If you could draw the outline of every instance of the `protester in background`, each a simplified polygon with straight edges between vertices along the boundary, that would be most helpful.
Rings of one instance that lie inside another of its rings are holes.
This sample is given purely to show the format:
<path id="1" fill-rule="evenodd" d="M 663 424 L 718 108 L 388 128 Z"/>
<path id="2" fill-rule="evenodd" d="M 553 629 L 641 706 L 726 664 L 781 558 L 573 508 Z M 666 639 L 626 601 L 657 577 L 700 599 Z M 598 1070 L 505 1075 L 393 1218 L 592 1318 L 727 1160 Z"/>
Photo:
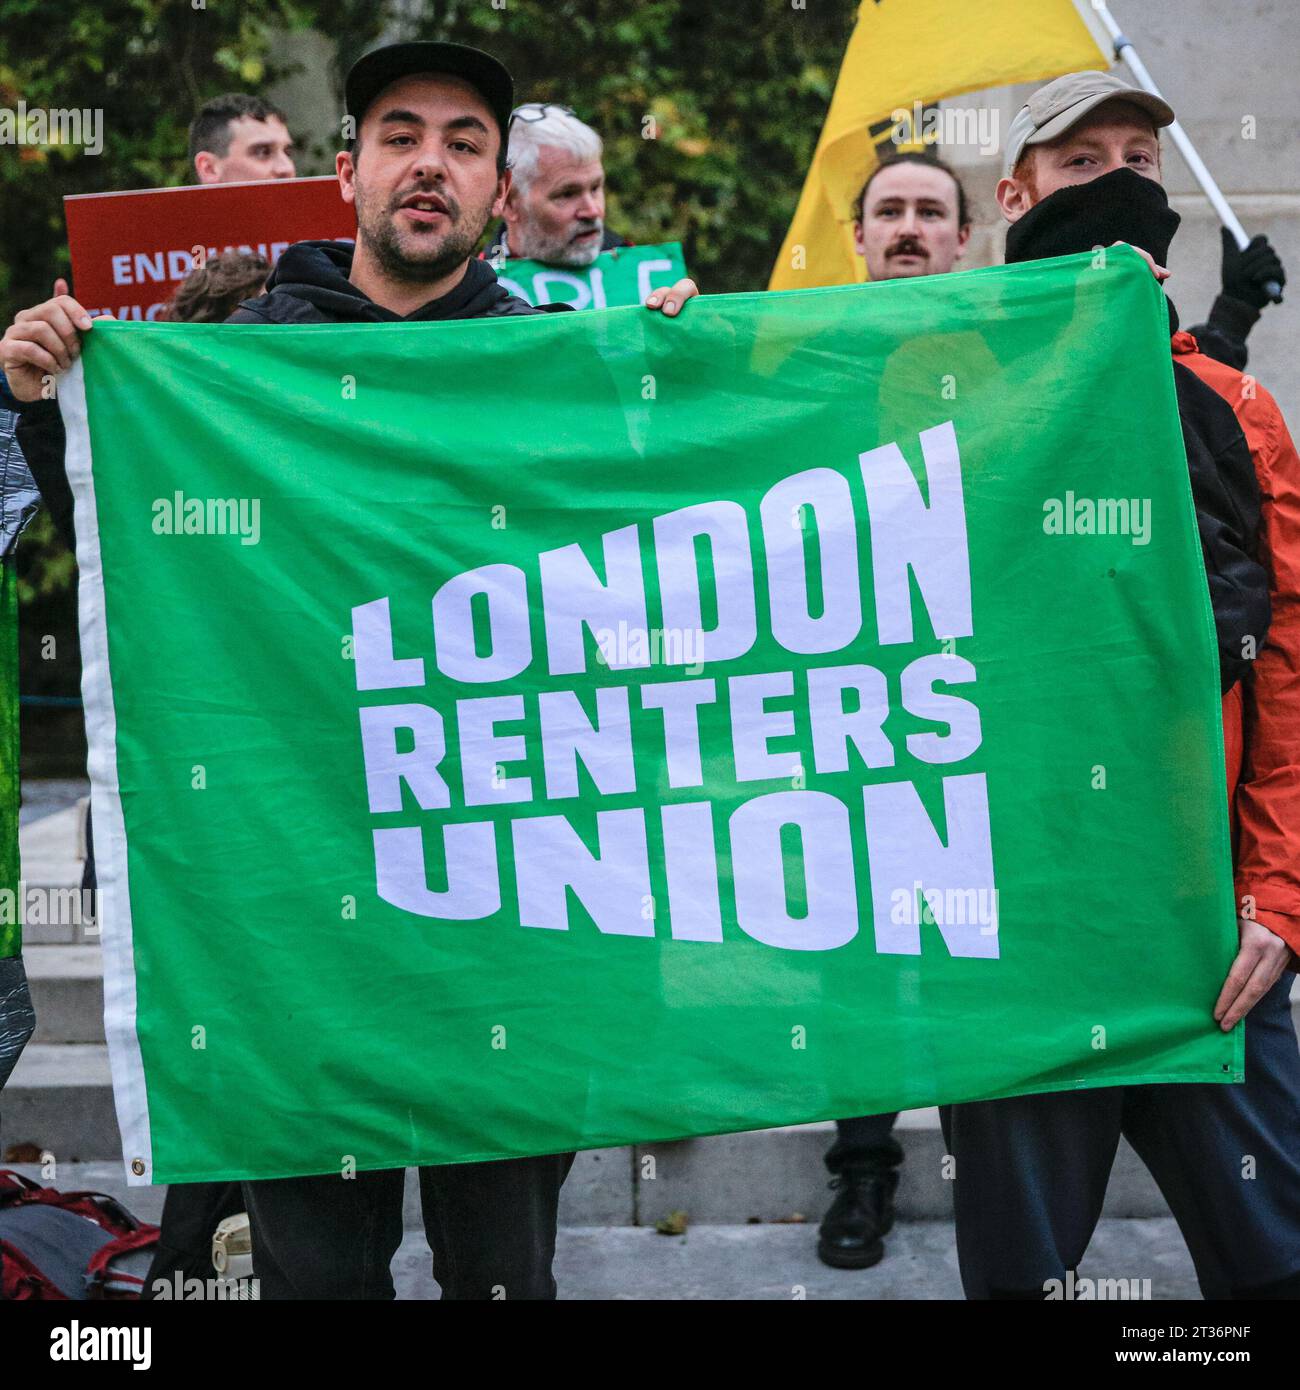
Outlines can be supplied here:
<path id="1" fill-rule="evenodd" d="M 1165 1084 L 1064 1091 L 941 1108 L 945 1137 L 955 1164 L 955 1205 L 960 1271 L 967 1297 L 1043 1299 L 1050 1280 L 1064 1283 L 1085 1252 L 1097 1222 L 1120 1134 L 1125 1135 L 1153 1173 L 1184 1235 L 1206 1298 L 1300 1299 L 1300 1053 L 1289 1010 L 1290 974 L 1300 942 L 1300 685 L 1293 674 L 1300 666 L 1300 461 L 1273 398 L 1259 387 L 1249 417 L 1259 428 L 1251 453 L 1263 523 L 1257 551 L 1268 568 L 1273 618 L 1269 639 L 1242 681 L 1225 690 L 1224 727 L 1240 912 L 1240 948 L 1212 1012 L 1224 1031 L 1245 1017 L 1245 1084 Z M 1015 263 L 1128 241 L 1160 268 L 1178 221 L 1161 186 L 1158 130 L 1174 119 L 1166 103 L 1107 74 L 1092 72 L 1061 77 L 1032 96 L 1008 132 L 1008 171 L 996 193 L 1008 223 L 1007 260 Z M 1200 376 L 1215 383 L 1239 411 L 1248 394 L 1240 374 L 1221 364 L 1195 365 L 1189 350 L 1175 363 L 1175 378 L 1208 392 Z M 1144 931 L 1139 903 L 1129 929 Z"/>
<path id="2" fill-rule="evenodd" d="M 264 295 L 241 306 L 229 322 L 261 324 L 430 322 L 546 313 L 507 293 L 488 264 L 474 255 L 490 219 L 500 214 L 511 184 L 505 148 L 514 85 L 503 65 L 484 53 L 455 44 L 409 43 L 377 49 L 356 62 L 346 80 L 346 107 L 357 123 L 357 139 L 336 160 L 342 195 L 357 210 L 357 243 L 300 242 L 281 255 Z M 390 1262 L 402 1239 L 403 1168 L 244 1183 L 253 1234 L 254 1268 L 263 1298 L 393 1298 Z M 425 1167 L 419 1170 L 426 1236 L 434 1253 L 434 1275 L 447 1299 L 554 1299 L 553 1260 L 559 1192 L 574 1156 L 560 1155 Z M 80 333 L 94 328 L 84 308 L 65 294 L 19 314 L 0 342 L 0 359 L 24 412 L 19 430 L 35 475 L 63 473 L 64 429 L 55 403 L 39 399 L 44 377 L 66 369 L 80 350 Z M 697 290 L 687 279 L 647 301 L 671 318 Z"/>
<path id="3" fill-rule="evenodd" d="M 527 103 L 516 108 L 510 117 L 509 152 L 512 186 L 504 208 L 504 219 L 494 234 L 488 257 L 495 261 L 508 257 L 529 259 L 555 266 L 580 267 L 590 265 L 602 251 L 629 244 L 605 226 L 605 176 L 602 162 L 603 144 L 598 134 L 567 107 L 551 103 Z"/>
<path id="4" fill-rule="evenodd" d="M 907 151 L 884 160 L 872 171 L 855 200 L 854 233 L 857 253 L 864 257 L 870 281 L 950 273 L 965 253 L 972 229 L 965 190 L 956 172 L 932 154 Z M 884 1237 L 895 1223 L 894 1199 L 904 1154 L 892 1134 L 897 1112 L 837 1120 L 837 1139 L 825 1156 L 836 1196 L 820 1226 L 817 1250 L 822 1262 L 834 1268 L 859 1269 L 873 1266 L 884 1257 Z"/>
<path id="5" fill-rule="evenodd" d="M 909 151 L 886 158 L 871 172 L 855 202 L 854 236 L 857 253 L 865 259 L 869 281 L 949 273 L 964 256 L 972 231 L 966 192 L 953 168 L 931 154 Z"/>
<path id="6" fill-rule="evenodd" d="M 271 267 L 262 256 L 232 251 L 227 251 L 207 259 L 204 265 L 190 272 L 178 287 L 161 316 L 165 321 L 221 323 L 229 318 L 243 301 L 256 297 L 263 292 Z"/>
<path id="7" fill-rule="evenodd" d="M 260 98 L 242 93 L 231 93 L 212 98 L 201 107 L 189 126 L 189 159 L 201 184 L 210 184 L 295 178 L 294 145 L 282 111 Z"/>

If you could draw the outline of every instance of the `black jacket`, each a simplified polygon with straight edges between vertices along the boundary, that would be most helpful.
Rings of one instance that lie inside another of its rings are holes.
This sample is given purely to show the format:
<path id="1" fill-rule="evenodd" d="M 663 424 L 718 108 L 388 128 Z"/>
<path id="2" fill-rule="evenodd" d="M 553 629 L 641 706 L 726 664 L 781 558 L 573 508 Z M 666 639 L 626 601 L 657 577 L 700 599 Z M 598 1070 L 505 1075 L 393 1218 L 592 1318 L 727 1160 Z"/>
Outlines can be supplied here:
<path id="1" fill-rule="evenodd" d="M 572 310 L 566 303 L 535 307 L 506 291 L 487 262 L 471 258 L 461 283 L 447 294 L 429 302 L 405 317 L 374 303 L 347 279 L 354 249 L 350 242 L 319 241 L 298 243 L 286 249 L 268 280 L 265 294 L 242 304 L 226 322 L 291 324 L 415 322 L 523 315 Z M 40 401 L 22 405 L 16 436 L 54 522 L 74 552 L 73 500 L 64 465 L 65 441 L 64 425 L 55 401 Z"/>
<path id="2" fill-rule="evenodd" d="M 1226 691 L 1249 670 L 1254 656 L 1264 643 L 1271 617 L 1268 575 L 1258 556 L 1261 502 L 1258 479 L 1247 441 L 1229 405 L 1189 369 L 1175 359 L 1173 370 L 1200 540 L 1215 621 L 1222 689 Z"/>
<path id="3" fill-rule="evenodd" d="M 470 258 L 463 281 L 448 293 L 403 316 L 374 303 L 348 280 L 354 249 L 349 242 L 311 241 L 294 244 L 282 254 L 267 282 L 267 292 L 259 298 L 242 303 L 226 322 L 231 323 L 368 323 L 434 321 L 525 315 L 571 309 L 569 305 L 550 305 L 537 308 L 506 291 L 486 261 Z"/>

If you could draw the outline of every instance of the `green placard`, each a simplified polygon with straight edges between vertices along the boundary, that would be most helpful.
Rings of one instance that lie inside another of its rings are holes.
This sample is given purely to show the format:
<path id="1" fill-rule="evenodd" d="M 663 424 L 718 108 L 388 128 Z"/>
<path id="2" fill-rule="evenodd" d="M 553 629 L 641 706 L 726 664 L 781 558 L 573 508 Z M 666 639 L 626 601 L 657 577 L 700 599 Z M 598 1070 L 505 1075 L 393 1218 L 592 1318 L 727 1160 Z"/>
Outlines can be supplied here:
<path id="1" fill-rule="evenodd" d="M 1124 252 L 871 286 L 697 299 L 674 321 L 636 309 L 466 323 L 320 327 L 98 324 L 60 395 L 70 429 L 110 1042 L 127 1158 L 138 1181 L 261 1178 L 604 1146 L 1073 1087 L 1240 1078 L 1240 1034 L 1221 1035 L 1210 1013 L 1236 944 L 1215 644 L 1174 394 L 1163 297 L 1137 255 Z M 1065 497 L 1093 499 L 1106 524 L 1083 533 L 1051 524 Z"/>
<path id="2" fill-rule="evenodd" d="M 601 253 L 591 265 L 583 267 L 557 267 L 526 259 L 508 259 L 497 275 L 508 290 L 533 304 L 568 303 L 577 308 L 609 308 L 642 304 L 654 289 L 669 286 L 687 274 L 679 242 L 659 245 L 620 247 Z"/>

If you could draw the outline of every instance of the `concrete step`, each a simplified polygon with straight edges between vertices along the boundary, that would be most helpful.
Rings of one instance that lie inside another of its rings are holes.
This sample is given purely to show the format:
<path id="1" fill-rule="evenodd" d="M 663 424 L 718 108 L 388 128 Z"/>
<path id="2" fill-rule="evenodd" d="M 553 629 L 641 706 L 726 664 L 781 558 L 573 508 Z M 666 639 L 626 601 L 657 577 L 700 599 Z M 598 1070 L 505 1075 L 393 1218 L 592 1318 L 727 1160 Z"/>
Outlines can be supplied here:
<path id="1" fill-rule="evenodd" d="M 0 1098 L 0 1154 L 8 1153 L 13 1146 L 34 1146 L 36 1150 L 53 1153 L 60 1162 L 120 1157 L 120 1141 L 112 1097 L 107 1048 L 102 1044 L 68 1043 L 31 1043 L 26 1047 Z"/>
<path id="2" fill-rule="evenodd" d="M 834 1126 L 825 1123 L 657 1144 L 580 1152 L 561 1196 L 560 1224 L 580 1226 L 652 1226 L 682 1211 L 697 1224 L 733 1224 L 820 1220 L 832 1198 L 823 1159 L 834 1138 Z M 54 1156 L 59 1178 L 50 1185 L 86 1187 L 107 1191 L 143 1214 L 161 1189 L 127 1188 L 119 1154 L 101 1137 L 108 1133 L 116 1143 L 116 1118 L 102 1108 L 111 1102 L 106 1084 L 82 1110 L 100 1127 L 93 1143 L 80 1131 L 59 1137 L 53 1126 L 42 1128 L 41 1104 L 33 1099 L 32 1088 L 11 1082 L 3 1097 L 4 1146 L 26 1143 Z M 943 1143 L 934 1109 L 903 1114 L 896 1133 L 906 1155 L 896 1201 L 901 1220 L 948 1219 L 951 1215 L 951 1185 L 942 1175 Z M 1149 1174 L 1126 1143 L 1122 1141 L 1104 1205 L 1105 1216 L 1119 1218 L 1168 1216 L 1168 1209 Z M 404 1219 L 408 1228 L 420 1228 L 420 1207 L 414 1171 L 408 1173 Z M 66 1094 L 87 1096 L 87 1089 L 69 1085 Z M 21 1170 L 38 1177 L 39 1165 Z M 81 1060 L 82 1073 L 90 1071 L 88 1059 Z M 56 1142 L 38 1137 L 55 1133 Z M 101 1161 L 81 1163 L 89 1155 Z"/>
<path id="3" fill-rule="evenodd" d="M 887 1238 L 885 1260 L 869 1270 L 832 1271 L 816 1257 L 815 1225 L 692 1225 L 684 1235 L 665 1237 L 648 1228 L 560 1228 L 554 1265 L 560 1300 L 651 1300 L 930 1300 L 962 1298 L 951 1222 L 900 1222 Z M 1131 1220 L 1102 1219 L 1079 1269 L 1079 1278 L 1137 1280 L 1136 1295 L 1156 1300 L 1198 1299 L 1200 1295 L 1190 1258 L 1173 1219 Z M 394 1260 L 393 1271 L 398 1299 L 423 1300 L 439 1296 L 423 1232 L 409 1231 Z"/>
<path id="4" fill-rule="evenodd" d="M 24 775 L 21 782 L 21 794 L 19 814 L 20 824 L 25 827 L 30 821 L 41 819 L 55 811 L 65 809 L 90 796 L 90 784 L 87 778 L 39 778 Z"/>
<path id="5" fill-rule="evenodd" d="M 824 1157 L 836 1135 L 830 1122 L 635 1147 L 630 1219 L 619 1223 L 652 1226 L 676 1212 L 686 1212 L 694 1223 L 719 1224 L 820 1219 L 831 1200 Z M 951 1215 L 951 1182 L 943 1176 L 945 1151 L 936 1108 L 903 1113 L 894 1132 L 905 1154 L 896 1201 L 901 1218 L 909 1220 L 948 1219 Z M 1103 1207 L 1107 1217 L 1167 1217 L 1169 1209 L 1150 1175 L 1127 1143 L 1122 1141 Z M 596 1178 L 580 1157 L 565 1194 L 585 1205 L 579 1193 Z"/>
<path id="6" fill-rule="evenodd" d="M 35 1043 L 104 1043 L 102 951 L 99 944 L 35 944 L 24 949 L 24 962 L 36 1015 Z"/>
<path id="7" fill-rule="evenodd" d="M 20 820 L 19 840 L 21 869 L 24 878 L 30 882 L 70 883 L 80 881 L 81 865 L 85 857 L 84 825 L 87 805 L 83 799 L 71 805 Z"/>
<path id="8" fill-rule="evenodd" d="M 564 1190 L 555 1269 L 561 1298 L 607 1300 L 646 1299 L 950 1299 L 962 1297 L 951 1220 L 901 1220 L 887 1239 L 885 1261 L 869 1271 L 837 1271 L 822 1265 L 816 1256 L 816 1219 L 755 1224 L 690 1224 L 684 1235 L 662 1236 L 651 1227 L 595 1222 L 575 1190 L 583 1187 L 579 1169 Z M 1199 1298 L 1194 1272 L 1181 1235 L 1171 1217 L 1125 1220 L 1103 1216 L 1079 1272 L 1081 1278 L 1150 1279 L 1152 1299 Z M 141 1220 L 159 1222 L 166 1188 L 126 1188 L 119 1164 L 82 1162 L 44 1170 L 38 1165 L 10 1165 L 33 1180 L 68 1191 L 93 1190 L 116 1196 Z M 429 1299 L 437 1296 L 428 1248 L 419 1217 L 414 1175 L 407 1174 L 406 1235 L 392 1265 L 399 1299 Z"/>
<path id="9" fill-rule="evenodd" d="M 58 890 L 79 889 L 85 856 L 84 829 L 84 800 L 72 805 L 40 815 L 41 807 L 33 807 L 19 824 L 20 874 L 28 899 L 28 914 L 33 918 L 23 925 L 24 948 L 52 944 L 77 944 L 98 941 L 98 929 L 91 914 L 72 910 L 81 907 L 80 901 L 73 902 L 70 894 Z M 45 906 L 38 921 L 30 903 L 34 891 Z"/>

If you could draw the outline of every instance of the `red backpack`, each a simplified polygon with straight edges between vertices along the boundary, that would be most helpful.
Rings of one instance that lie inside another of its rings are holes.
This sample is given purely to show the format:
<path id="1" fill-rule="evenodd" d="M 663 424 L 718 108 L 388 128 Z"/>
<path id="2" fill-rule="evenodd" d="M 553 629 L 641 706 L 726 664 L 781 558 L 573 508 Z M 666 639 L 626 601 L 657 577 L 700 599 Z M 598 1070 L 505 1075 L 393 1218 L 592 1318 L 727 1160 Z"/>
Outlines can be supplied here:
<path id="1" fill-rule="evenodd" d="M 110 1195 L 88 1191 L 65 1193 L 42 1186 L 10 1170 L 0 1168 L 0 1300 L 139 1299 L 159 1235 L 159 1228 L 138 1220 Z"/>

